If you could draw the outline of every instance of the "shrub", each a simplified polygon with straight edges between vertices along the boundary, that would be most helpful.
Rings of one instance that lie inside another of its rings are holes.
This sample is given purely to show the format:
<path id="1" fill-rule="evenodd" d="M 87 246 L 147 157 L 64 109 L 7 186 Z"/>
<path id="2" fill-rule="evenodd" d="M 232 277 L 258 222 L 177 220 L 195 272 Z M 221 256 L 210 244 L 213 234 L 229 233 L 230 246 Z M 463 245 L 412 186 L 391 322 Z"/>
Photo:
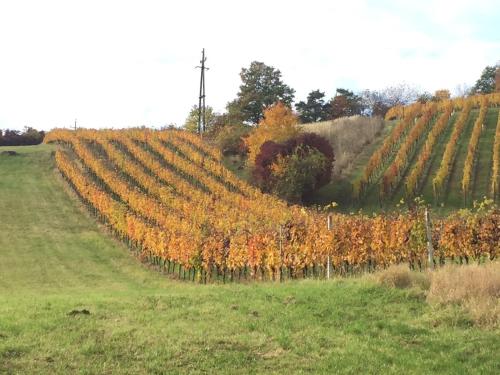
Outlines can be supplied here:
<path id="1" fill-rule="evenodd" d="M 328 160 L 322 153 L 315 149 L 305 145 L 299 145 L 291 155 L 282 156 L 278 155 L 277 159 L 271 166 L 271 177 L 268 181 L 272 183 L 271 190 L 283 199 L 293 202 L 300 202 L 304 196 L 318 188 L 318 181 L 324 174 L 325 169 L 327 168 Z"/>
<path id="2" fill-rule="evenodd" d="M 318 188 L 329 182 L 331 175 L 334 158 L 333 151 L 327 140 L 313 133 L 303 133 L 282 143 L 268 141 L 263 144 L 256 158 L 253 169 L 254 180 L 261 189 L 268 192 L 273 192 L 290 201 L 299 201 Z"/>
<path id="3" fill-rule="evenodd" d="M 306 146 L 316 150 L 323 154 L 327 161 L 325 165 L 323 170 L 317 176 L 317 183 L 318 187 L 326 184 L 330 181 L 334 160 L 334 155 L 333 150 L 331 146 L 327 140 L 323 137 L 313 133 L 307 132 L 309 133 L 303 133 L 294 138 L 290 139 L 286 143 L 287 148 L 291 150 L 295 149 L 300 146 Z"/>
<path id="4" fill-rule="evenodd" d="M 220 129 L 215 136 L 215 142 L 217 146 L 223 154 L 228 155 L 245 155 L 248 150 L 243 139 L 250 131 L 250 127 L 242 124 L 236 124 L 234 125 L 226 125 L 220 128 Z"/>
<path id="5" fill-rule="evenodd" d="M 284 156 L 291 154 L 291 150 L 284 144 L 277 143 L 273 141 L 266 141 L 261 147 L 260 152 L 256 158 L 253 170 L 253 176 L 256 183 L 259 186 L 264 190 L 269 191 L 271 185 L 270 181 L 271 177 L 271 166 L 277 159 L 279 155 Z"/>

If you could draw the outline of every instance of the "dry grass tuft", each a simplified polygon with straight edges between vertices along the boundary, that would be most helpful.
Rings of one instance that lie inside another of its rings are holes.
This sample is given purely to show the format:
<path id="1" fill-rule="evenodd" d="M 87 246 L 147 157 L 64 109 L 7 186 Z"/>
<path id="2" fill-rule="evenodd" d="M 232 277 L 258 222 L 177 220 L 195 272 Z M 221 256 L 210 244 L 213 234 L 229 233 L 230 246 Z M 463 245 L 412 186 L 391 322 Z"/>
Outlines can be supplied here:
<path id="1" fill-rule="evenodd" d="M 402 264 L 398 265 L 393 265 L 386 269 L 376 273 L 374 276 L 376 281 L 380 284 L 388 287 L 392 287 L 402 289 L 416 287 L 426 290 L 429 289 L 430 281 L 428 273 L 412 271 L 409 269 L 407 265 Z"/>
<path id="2" fill-rule="evenodd" d="M 371 276 L 378 284 L 388 287 L 403 289 L 416 287 L 426 291 L 428 304 L 439 306 L 459 306 L 464 309 L 475 324 L 486 327 L 500 327 L 500 262 L 495 262 L 484 265 L 449 265 L 438 269 L 432 272 L 423 272 L 411 271 L 405 264 L 394 265 Z"/>
<path id="3" fill-rule="evenodd" d="M 444 267 L 432 273 L 430 289 L 427 297 L 428 303 L 441 305 L 454 304 L 460 305 L 466 309 L 477 324 L 487 326 L 500 326 L 500 263 L 496 262 L 485 265 L 451 266 Z"/>

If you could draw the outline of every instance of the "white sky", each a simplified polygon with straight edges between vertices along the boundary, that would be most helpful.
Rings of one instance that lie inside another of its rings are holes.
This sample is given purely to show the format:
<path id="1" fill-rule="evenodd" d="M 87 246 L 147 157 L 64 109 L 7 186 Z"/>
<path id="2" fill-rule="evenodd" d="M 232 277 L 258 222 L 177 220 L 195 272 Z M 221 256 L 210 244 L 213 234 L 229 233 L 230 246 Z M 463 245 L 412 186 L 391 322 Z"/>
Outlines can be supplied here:
<path id="1" fill-rule="evenodd" d="M 77 117 L 79 126 L 96 127 L 160 126 L 171 123 L 182 124 L 191 106 L 197 103 L 199 71 L 193 68 L 199 64 L 201 49 L 206 48 L 210 70 L 206 73 L 207 103 L 220 112 L 235 97 L 240 84 L 239 71 L 253 60 L 262 61 L 281 70 L 285 82 L 296 90 L 296 101 L 303 100 L 311 90 L 319 89 L 332 96 L 338 86 L 355 90 L 378 89 L 404 81 L 431 92 L 440 88 L 453 89 L 461 83 L 473 84 L 485 66 L 500 60 L 500 2 L 493 0 L 378 1 L 360 0 L 338 1 L 259 1 L 145 1 L 40 1 L 0 0 L 0 128 L 21 129 L 27 125 L 42 129 L 72 125 Z"/>

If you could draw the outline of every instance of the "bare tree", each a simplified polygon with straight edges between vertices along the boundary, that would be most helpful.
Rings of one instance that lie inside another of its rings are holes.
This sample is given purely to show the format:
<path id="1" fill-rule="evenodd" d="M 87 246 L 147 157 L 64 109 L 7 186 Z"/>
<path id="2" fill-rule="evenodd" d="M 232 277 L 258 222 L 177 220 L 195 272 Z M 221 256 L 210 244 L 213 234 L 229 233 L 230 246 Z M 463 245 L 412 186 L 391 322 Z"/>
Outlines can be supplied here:
<path id="1" fill-rule="evenodd" d="M 461 83 L 454 88 L 453 93 L 453 97 L 466 97 L 470 95 L 472 87 L 469 84 L 465 83 Z"/>
<path id="2" fill-rule="evenodd" d="M 406 83 L 400 83 L 399 85 L 393 86 L 387 88 L 382 91 L 382 94 L 385 98 L 387 106 L 388 105 L 391 107 L 398 105 L 406 105 L 416 101 L 420 95 L 419 90 L 412 86 Z"/>

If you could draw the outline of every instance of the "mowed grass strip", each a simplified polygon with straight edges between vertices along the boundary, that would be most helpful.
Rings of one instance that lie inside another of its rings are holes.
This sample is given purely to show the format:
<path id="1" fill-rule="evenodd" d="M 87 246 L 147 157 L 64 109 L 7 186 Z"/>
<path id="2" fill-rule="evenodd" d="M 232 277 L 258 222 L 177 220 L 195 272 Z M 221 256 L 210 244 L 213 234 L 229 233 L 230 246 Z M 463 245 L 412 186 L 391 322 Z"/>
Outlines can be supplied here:
<path id="1" fill-rule="evenodd" d="M 143 266 L 129 254 L 127 249 L 107 234 L 81 207 L 78 201 L 69 195 L 64 183 L 55 172 L 51 154 L 53 146 L 14 148 L 20 156 L 0 156 L 0 373 L 15 374 L 167 374 L 358 373 L 386 374 L 459 373 L 498 374 L 499 330 L 478 329 L 463 311 L 453 307 L 439 309 L 428 307 L 421 291 L 391 289 L 379 286 L 365 278 L 337 280 L 329 282 L 309 280 L 274 284 L 266 283 L 219 285 L 200 285 L 175 281 Z"/>
<path id="2" fill-rule="evenodd" d="M 484 128 L 482 131 L 477 148 L 477 151 L 475 167 L 473 175 L 474 181 L 472 188 L 473 193 L 472 198 L 480 202 L 485 196 L 490 198 L 491 194 L 491 178 L 493 162 L 493 147 L 497 122 L 498 117 L 500 110 L 497 108 L 490 108 L 487 113 L 484 123 Z"/>
<path id="3" fill-rule="evenodd" d="M 478 116 L 480 110 L 471 110 L 469 117 L 461 135 L 458 139 L 458 143 L 456 148 L 456 152 L 453 163 L 450 175 L 446 185 L 446 192 L 443 196 L 444 205 L 458 208 L 463 207 L 465 203 L 462 191 L 461 182 L 463 177 L 465 161 L 467 154 L 467 150 L 470 140 L 474 123 Z"/>

